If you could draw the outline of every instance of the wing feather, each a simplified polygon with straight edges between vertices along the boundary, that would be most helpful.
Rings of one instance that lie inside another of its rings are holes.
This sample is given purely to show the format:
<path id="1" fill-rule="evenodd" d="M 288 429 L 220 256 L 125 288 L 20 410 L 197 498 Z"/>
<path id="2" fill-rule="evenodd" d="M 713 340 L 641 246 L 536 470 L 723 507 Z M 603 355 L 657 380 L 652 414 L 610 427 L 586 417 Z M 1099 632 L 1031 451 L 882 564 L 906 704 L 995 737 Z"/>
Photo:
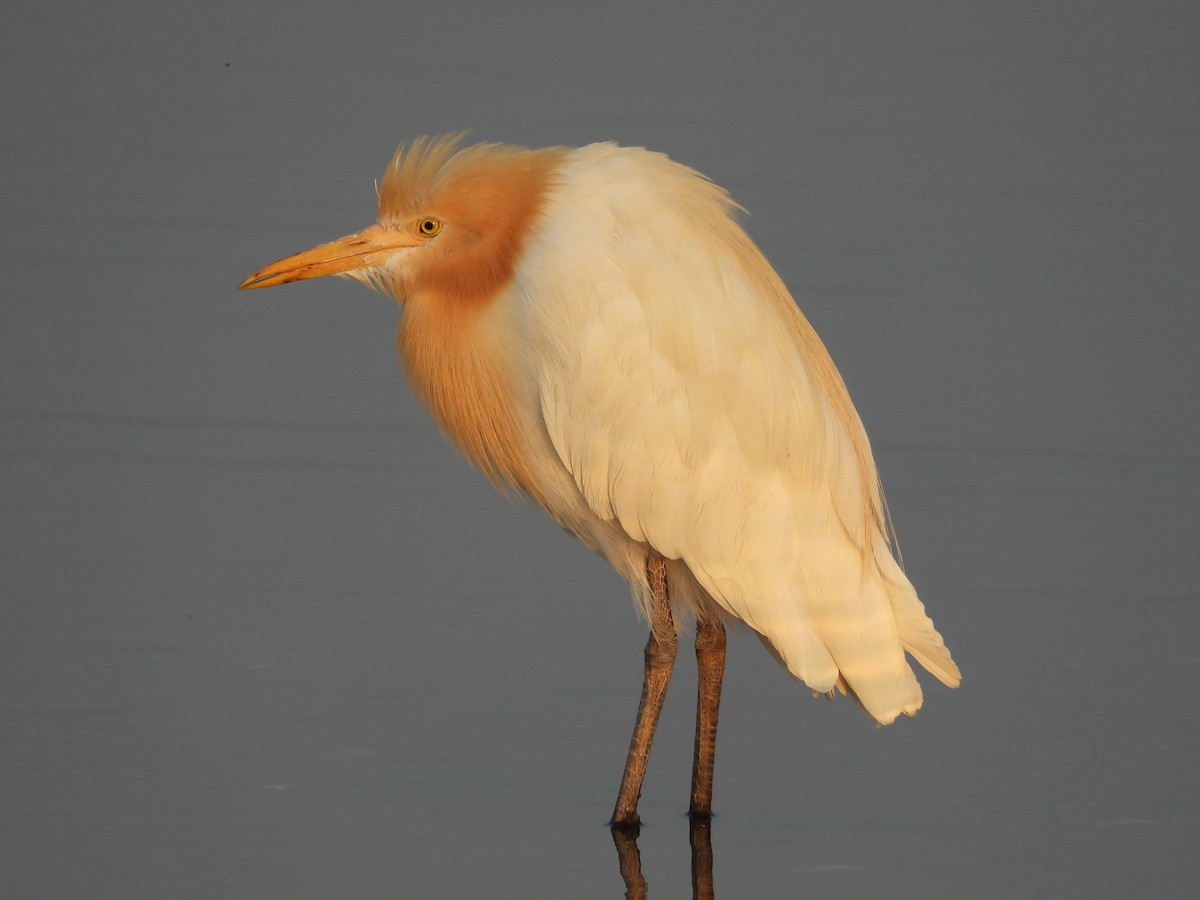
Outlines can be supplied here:
<path id="1" fill-rule="evenodd" d="M 722 191 L 695 173 L 656 154 L 596 144 L 575 152 L 550 195 L 546 223 L 532 243 L 519 277 L 539 303 L 529 305 L 531 355 L 546 433 L 589 508 L 602 520 L 615 520 L 627 537 L 682 563 L 716 604 L 757 631 L 791 671 L 818 692 L 846 684 L 881 723 L 919 708 L 922 692 L 904 658 L 904 648 L 949 684 L 958 671 L 887 546 L 875 469 L 866 436 L 831 359 L 775 274 L 732 217 L 733 205 Z"/>

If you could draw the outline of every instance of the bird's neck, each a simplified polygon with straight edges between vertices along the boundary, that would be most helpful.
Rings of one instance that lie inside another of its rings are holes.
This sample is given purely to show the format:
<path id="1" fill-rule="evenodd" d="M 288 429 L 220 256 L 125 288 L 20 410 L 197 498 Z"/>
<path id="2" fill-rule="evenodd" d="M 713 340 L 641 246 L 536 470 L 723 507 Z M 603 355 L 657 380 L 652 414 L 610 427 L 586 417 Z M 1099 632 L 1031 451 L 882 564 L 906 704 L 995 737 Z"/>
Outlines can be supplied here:
<path id="1" fill-rule="evenodd" d="M 501 488 L 509 487 L 530 495 L 537 494 L 529 460 L 525 424 L 518 420 L 516 356 L 502 303 L 462 304 L 430 292 L 422 292 L 407 298 L 397 337 L 398 351 L 412 387 L 441 428 L 470 462 Z"/>

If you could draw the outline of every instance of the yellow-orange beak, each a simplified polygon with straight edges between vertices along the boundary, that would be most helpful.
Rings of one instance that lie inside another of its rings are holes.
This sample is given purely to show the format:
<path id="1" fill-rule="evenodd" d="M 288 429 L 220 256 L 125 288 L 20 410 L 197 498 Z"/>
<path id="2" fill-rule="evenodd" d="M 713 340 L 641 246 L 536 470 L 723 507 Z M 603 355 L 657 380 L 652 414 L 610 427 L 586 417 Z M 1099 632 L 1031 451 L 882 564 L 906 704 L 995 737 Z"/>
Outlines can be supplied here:
<path id="1" fill-rule="evenodd" d="M 422 245 L 422 240 L 417 236 L 373 225 L 358 232 L 282 259 L 249 276 L 239 286 L 240 290 L 266 287 L 364 268 L 379 264 L 398 249 Z"/>

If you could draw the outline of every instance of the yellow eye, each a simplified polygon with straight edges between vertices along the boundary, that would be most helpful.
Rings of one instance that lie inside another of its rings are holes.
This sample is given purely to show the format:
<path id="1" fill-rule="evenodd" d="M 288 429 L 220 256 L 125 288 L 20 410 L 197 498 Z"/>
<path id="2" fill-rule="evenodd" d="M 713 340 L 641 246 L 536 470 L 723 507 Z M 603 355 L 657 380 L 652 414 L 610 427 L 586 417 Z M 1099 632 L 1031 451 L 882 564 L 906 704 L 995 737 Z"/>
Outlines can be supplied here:
<path id="1" fill-rule="evenodd" d="M 430 237 L 438 234 L 443 224 L 438 219 L 430 217 L 420 219 L 417 225 L 418 231 L 424 236 Z"/>

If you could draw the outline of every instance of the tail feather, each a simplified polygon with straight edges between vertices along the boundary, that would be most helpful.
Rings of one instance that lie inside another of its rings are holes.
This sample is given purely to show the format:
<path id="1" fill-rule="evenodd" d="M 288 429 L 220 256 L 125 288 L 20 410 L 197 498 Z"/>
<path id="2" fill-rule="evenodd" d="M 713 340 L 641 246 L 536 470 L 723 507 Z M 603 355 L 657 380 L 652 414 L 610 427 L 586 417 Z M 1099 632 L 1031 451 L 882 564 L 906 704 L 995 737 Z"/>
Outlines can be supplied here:
<path id="1" fill-rule="evenodd" d="M 961 684 L 961 674 L 942 638 L 904 573 L 888 552 L 879 553 L 877 548 L 876 559 L 886 583 L 902 646 L 928 671 L 948 687 L 955 688 Z"/>
<path id="2" fill-rule="evenodd" d="M 948 687 L 957 687 L 961 681 L 959 670 L 907 578 L 885 546 L 877 547 L 875 565 L 855 566 L 849 558 L 848 548 L 828 544 L 824 553 L 814 555 L 825 564 L 808 567 L 805 588 L 795 598 L 799 622 L 769 621 L 755 622 L 756 629 L 766 625 L 762 637 L 780 661 L 815 692 L 832 694 L 834 687 L 855 697 L 867 712 L 881 724 L 889 724 L 901 714 L 914 715 L 923 703 L 923 692 L 905 655 L 905 651 Z M 811 635 L 832 657 L 833 667 L 816 678 L 801 635 Z M 858 568 L 858 578 L 847 577 Z"/>

